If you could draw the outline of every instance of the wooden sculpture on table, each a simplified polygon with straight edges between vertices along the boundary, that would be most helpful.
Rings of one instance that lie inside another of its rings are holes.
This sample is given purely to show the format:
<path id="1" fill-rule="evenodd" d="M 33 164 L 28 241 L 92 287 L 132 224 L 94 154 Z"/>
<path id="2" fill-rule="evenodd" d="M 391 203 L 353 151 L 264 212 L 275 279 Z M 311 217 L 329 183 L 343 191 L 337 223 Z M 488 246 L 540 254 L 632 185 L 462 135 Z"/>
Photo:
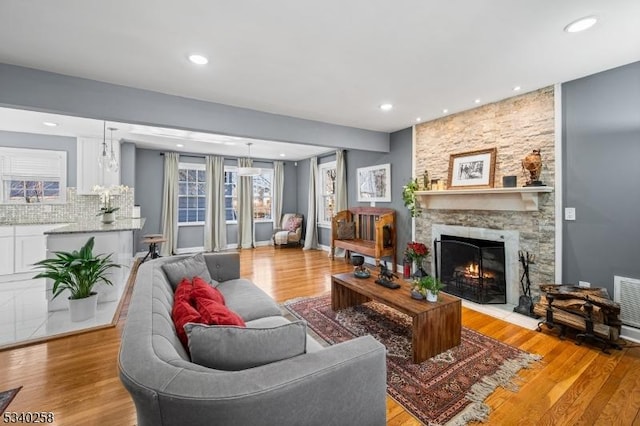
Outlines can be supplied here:
<path id="1" fill-rule="evenodd" d="M 545 186 L 543 182 L 539 180 L 540 178 L 542 167 L 542 162 L 540 152 L 542 152 L 538 149 L 534 149 L 532 153 L 526 156 L 522 161 L 523 171 L 527 180 L 526 186 Z"/>

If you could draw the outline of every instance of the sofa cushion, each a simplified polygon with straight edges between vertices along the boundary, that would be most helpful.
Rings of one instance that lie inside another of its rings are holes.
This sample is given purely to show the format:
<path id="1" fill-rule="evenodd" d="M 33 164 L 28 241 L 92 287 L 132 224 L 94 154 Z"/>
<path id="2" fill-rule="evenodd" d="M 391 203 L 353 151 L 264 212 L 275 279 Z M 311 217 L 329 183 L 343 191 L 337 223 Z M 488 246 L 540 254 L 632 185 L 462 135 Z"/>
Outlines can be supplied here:
<path id="1" fill-rule="evenodd" d="M 184 277 L 191 279 L 195 276 L 199 276 L 207 282 L 216 287 L 218 283 L 212 279 L 204 259 L 202 252 L 196 255 L 183 258 L 179 258 L 179 260 L 162 264 L 162 268 L 166 275 L 174 291 Z"/>
<path id="2" fill-rule="evenodd" d="M 177 335 L 186 349 L 188 347 L 187 336 L 184 329 L 184 325 L 188 323 L 198 323 L 202 322 L 202 318 L 199 312 L 190 304 L 188 300 L 182 299 L 175 299 L 172 311 L 172 317 Z"/>
<path id="3" fill-rule="evenodd" d="M 193 362 L 207 367 L 222 370 L 242 370 L 294 357 L 305 353 L 306 341 L 306 324 L 302 320 L 273 327 L 265 328 L 248 328 L 209 326 L 198 324 L 186 324 L 185 329 L 188 336 L 190 353 Z"/>
<path id="4" fill-rule="evenodd" d="M 193 285 L 191 280 L 187 278 L 183 278 L 175 290 L 173 297 L 174 305 L 176 301 L 186 301 L 189 303 L 193 304 L 194 300 L 192 295 Z"/>
<path id="5" fill-rule="evenodd" d="M 224 297 L 220 291 L 209 284 L 202 278 L 197 276 L 192 279 L 193 287 L 191 295 L 194 299 L 203 298 L 215 301 L 225 306 L 225 301 Z"/>
<path id="6" fill-rule="evenodd" d="M 287 221 L 284 225 L 284 229 L 290 232 L 295 232 L 302 224 L 302 218 L 300 217 L 292 216 L 287 219 Z"/>
<path id="7" fill-rule="evenodd" d="M 195 299 L 197 310 L 200 314 L 202 319 L 200 322 L 209 325 L 233 325 L 243 327 L 245 327 L 245 323 L 239 315 L 223 305 L 213 300 L 200 297 Z"/>
<path id="8" fill-rule="evenodd" d="M 227 306 L 242 317 L 246 321 L 269 316 L 277 316 L 282 314 L 281 310 L 271 297 L 250 281 L 241 278 L 221 282 L 217 288 L 224 296 Z"/>
<path id="9" fill-rule="evenodd" d="M 246 328 L 270 328 L 283 325 L 288 323 L 291 321 L 283 316 L 271 316 L 269 317 L 265 317 L 250 321 L 246 322 Z M 321 350 L 325 347 L 320 343 L 307 331 L 306 348 L 305 353 L 311 353 L 316 352 Z"/>

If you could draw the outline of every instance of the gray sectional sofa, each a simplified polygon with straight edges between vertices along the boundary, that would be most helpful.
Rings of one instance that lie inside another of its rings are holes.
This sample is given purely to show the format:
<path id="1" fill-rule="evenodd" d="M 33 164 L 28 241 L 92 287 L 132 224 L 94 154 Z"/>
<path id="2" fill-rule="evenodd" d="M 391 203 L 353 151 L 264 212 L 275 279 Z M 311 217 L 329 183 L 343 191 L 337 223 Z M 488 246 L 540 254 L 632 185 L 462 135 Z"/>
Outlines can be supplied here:
<path id="1" fill-rule="evenodd" d="M 119 355 L 120 379 L 131 395 L 136 407 L 139 426 L 252 425 L 384 425 L 386 421 L 386 364 L 384 347 L 369 335 L 329 347 L 323 347 L 307 335 L 306 353 L 288 359 L 238 371 L 215 370 L 193 363 L 178 338 L 171 317 L 173 290 L 160 265 L 176 260 L 174 256 L 146 262 L 139 268 L 128 312 Z M 211 253 L 204 256 L 212 278 L 221 283 L 217 288 L 223 293 L 228 307 L 242 316 L 248 327 L 271 327 L 287 323 L 278 306 L 269 296 L 248 280 L 239 278 L 239 255 L 235 253 Z"/>

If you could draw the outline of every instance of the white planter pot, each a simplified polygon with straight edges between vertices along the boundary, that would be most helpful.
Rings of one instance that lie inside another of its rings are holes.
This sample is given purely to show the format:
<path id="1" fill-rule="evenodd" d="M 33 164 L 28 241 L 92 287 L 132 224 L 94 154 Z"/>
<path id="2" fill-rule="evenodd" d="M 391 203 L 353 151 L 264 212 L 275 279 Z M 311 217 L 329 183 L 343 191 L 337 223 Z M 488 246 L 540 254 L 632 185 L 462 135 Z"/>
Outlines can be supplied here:
<path id="1" fill-rule="evenodd" d="M 69 305 L 70 317 L 72 322 L 78 322 L 87 320 L 95 317 L 97 309 L 97 302 L 98 300 L 97 293 L 92 293 L 92 295 L 86 298 L 80 299 L 69 299 Z"/>
<path id="2" fill-rule="evenodd" d="M 102 222 L 106 224 L 113 223 L 115 220 L 115 214 L 113 213 L 104 213 L 102 216 Z"/>
<path id="3" fill-rule="evenodd" d="M 426 299 L 427 301 L 432 302 L 437 302 L 438 298 L 437 294 L 432 293 L 429 289 L 427 292 Z"/>

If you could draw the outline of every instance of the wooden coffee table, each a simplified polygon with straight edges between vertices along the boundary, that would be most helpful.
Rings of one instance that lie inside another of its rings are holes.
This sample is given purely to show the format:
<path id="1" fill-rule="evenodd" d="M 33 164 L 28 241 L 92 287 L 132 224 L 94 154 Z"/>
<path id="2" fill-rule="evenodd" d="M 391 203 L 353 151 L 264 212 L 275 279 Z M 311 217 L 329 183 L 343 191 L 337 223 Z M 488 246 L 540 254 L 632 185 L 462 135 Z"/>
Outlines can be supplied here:
<path id="1" fill-rule="evenodd" d="M 395 289 L 389 289 L 375 283 L 375 274 L 366 279 L 356 278 L 352 273 L 332 274 L 331 300 L 334 311 L 361 304 L 373 300 L 384 304 L 412 317 L 412 341 L 413 363 L 419 363 L 460 344 L 461 340 L 461 299 L 439 292 L 438 302 L 428 302 L 411 298 L 410 293 L 411 283 L 400 280 L 401 288 Z"/>

